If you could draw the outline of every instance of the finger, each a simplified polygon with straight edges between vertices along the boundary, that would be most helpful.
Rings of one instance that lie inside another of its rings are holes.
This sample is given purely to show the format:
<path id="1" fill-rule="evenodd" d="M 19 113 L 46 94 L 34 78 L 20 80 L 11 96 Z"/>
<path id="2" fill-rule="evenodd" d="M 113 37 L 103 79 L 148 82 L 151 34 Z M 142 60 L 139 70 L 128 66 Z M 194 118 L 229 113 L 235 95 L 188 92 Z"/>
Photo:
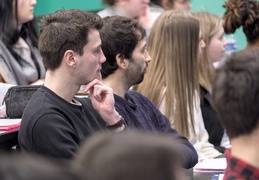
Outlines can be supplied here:
<path id="1" fill-rule="evenodd" d="M 93 93 L 92 91 L 93 96 L 97 99 L 96 100 L 100 102 L 109 94 L 113 95 L 113 91 L 112 88 L 106 86 L 100 85 L 95 85 L 93 88 Z"/>
<path id="2" fill-rule="evenodd" d="M 97 79 L 95 79 L 93 80 L 86 85 L 83 91 L 86 92 L 91 89 L 94 85 L 103 85 L 103 83 Z"/>
<path id="3" fill-rule="evenodd" d="M 101 72 L 97 78 L 100 82 L 102 81 L 102 77 Z"/>

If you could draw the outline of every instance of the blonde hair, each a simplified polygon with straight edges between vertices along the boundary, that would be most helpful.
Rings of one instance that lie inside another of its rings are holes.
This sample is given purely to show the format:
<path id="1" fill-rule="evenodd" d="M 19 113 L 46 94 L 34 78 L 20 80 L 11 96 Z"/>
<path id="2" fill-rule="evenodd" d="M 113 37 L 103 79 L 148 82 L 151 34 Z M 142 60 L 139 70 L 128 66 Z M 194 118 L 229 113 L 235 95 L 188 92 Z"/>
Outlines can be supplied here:
<path id="1" fill-rule="evenodd" d="M 165 114 L 171 121 L 174 128 L 187 137 L 190 137 L 188 119 L 190 118 L 193 131 L 194 133 L 193 113 L 195 97 L 196 92 L 199 92 L 198 75 L 198 57 L 199 35 L 200 30 L 199 27 L 199 22 L 192 16 L 190 12 L 186 11 L 171 10 L 165 12 L 155 21 L 150 34 L 148 44 L 148 51 L 152 59 L 144 80 L 140 85 L 133 88 L 146 96 L 158 106 L 161 106 L 162 99 L 165 99 Z"/>
<path id="2" fill-rule="evenodd" d="M 223 28 L 223 20 L 215 15 L 207 12 L 192 12 L 193 16 L 200 22 L 200 27 L 202 34 L 202 38 L 206 45 L 207 46 L 203 49 L 202 54 L 199 61 L 199 81 L 200 85 L 210 92 L 211 92 L 212 88 L 212 82 L 215 75 L 215 71 L 212 65 L 212 63 L 209 57 L 208 53 L 208 49 L 210 42 L 211 38 L 221 29 L 219 28 Z"/>

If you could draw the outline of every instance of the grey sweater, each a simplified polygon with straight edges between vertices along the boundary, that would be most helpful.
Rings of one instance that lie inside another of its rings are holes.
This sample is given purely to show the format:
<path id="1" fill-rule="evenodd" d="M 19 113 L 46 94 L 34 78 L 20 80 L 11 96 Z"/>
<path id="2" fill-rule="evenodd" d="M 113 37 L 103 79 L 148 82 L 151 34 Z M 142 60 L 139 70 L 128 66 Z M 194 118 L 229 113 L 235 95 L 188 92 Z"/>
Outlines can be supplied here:
<path id="1" fill-rule="evenodd" d="M 42 62 L 42 59 L 39 52 L 37 48 L 34 47 L 29 50 L 34 54 L 34 55 L 39 66 L 39 72 L 37 69 L 34 62 L 33 61 L 30 56 L 27 58 L 22 58 L 20 65 L 10 52 L 0 38 L 0 73 L 6 82 L 7 83 L 17 85 L 27 85 L 36 81 L 37 80 L 45 77 L 45 69 Z M 19 47 L 15 49 L 17 53 L 25 51 L 26 48 L 20 47 Z M 28 40 L 27 38 L 26 43 L 30 43 L 30 42 L 29 38 Z M 21 42 L 25 42 L 25 41 L 21 40 Z M 23 57 L 25 56 L 20 55 Z"/>

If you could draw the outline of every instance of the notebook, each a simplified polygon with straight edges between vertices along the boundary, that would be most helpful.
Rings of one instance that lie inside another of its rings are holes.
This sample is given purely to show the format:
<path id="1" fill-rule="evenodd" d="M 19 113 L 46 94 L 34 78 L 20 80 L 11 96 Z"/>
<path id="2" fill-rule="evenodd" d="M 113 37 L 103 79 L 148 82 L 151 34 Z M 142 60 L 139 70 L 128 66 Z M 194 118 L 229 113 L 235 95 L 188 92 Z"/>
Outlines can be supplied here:
<path id="1" fill-rule="evenodd" d="M 226 168 L 227 165 L 226 158 L 216 158 L 214 159 L 207 159 L 203 161 L 196 164 L 193 169 L 193 172 L 212 172 L 223 173 Z"/>

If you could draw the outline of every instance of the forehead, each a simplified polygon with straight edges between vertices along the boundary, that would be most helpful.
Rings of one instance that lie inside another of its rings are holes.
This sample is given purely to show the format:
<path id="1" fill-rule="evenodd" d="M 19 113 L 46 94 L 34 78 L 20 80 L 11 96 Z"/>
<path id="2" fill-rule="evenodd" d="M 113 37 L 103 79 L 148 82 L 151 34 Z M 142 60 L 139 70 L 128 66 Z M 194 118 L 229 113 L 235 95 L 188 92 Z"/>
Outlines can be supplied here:
<path id="1" fill-rule="evenodd" d="M 95 29 L 91 29 L 93 30 L 89 30 L 88 35 L 88 43 L 86 45 L 87 48 L 90 49 L 95 48 L 101 45 L 101 41 L 99 31 Z"/>
<path id="2" fill-rule="evenodd" d="M 135 51 L 139 51 L 137 50 L 141 49 L 146 46 L 146 42 L 145 39 L 143 39 L 139 41 L 138 42 L 133 52 Z"/>
<path id="3" fill-rule="evenodd" d="M 176 2 L 182 4 L 191 3 L 190 0 L 176 0 L 173 2 Z"/>
<path id="4" fill-rule="evenodd" d="M 135 5 L 134 4 L 142 3 L 143 0 L 127 0 L 125 1 L 129 4 Z"/>
<path id="5" fill-rule="evenodd" d="M 220 35 L 224 34 L 224 30 L 223 27 L 224 26 L 220 27 L 218 31 L 216 31 L 215 35 L 221 36 Z"/>

